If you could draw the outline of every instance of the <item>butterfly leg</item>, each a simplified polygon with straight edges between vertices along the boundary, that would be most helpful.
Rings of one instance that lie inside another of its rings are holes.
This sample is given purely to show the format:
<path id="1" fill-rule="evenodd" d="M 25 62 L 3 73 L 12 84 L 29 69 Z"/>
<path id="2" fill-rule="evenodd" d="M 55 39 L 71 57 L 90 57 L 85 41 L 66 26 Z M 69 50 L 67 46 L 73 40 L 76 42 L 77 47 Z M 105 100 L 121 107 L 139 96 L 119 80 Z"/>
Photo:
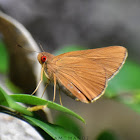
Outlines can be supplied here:
<path id="1" fill-rule="evenodd" d="M 53 103 L 55 101 L 56 91 L 56 75 L 54 73 L 54 92 Z"/>
<path id="2" fill-rule="evenodd" d="M 36 111 L 45 109 L 47 106 L 48 105 L 37 105 L 39 106 L 29 107 L 28 106 L 27 110 L 33 112 L 31 111 Z"/>
<path id="3" fill-rule="evenodd" d="M 33 95 L 38 89 L 40 85 L 43 80 L 43 74 L 44 70 L 44 66 L 43 64 L 41 71 L 41 79 L 38 84 L 36 88 L 31 95 Z"/>
<path id="4" fill-rule="evenodd" d="M 60 103 L 63 107 L 62 100 L 60 90 L 60 86 L 59 89 L 59 93 Z"/>
<path id="5" fill-rule="evenodd" d="M 42 98 L 48 85 L 49 83 L 49 79 L 44 89 L 43 93 L 41 97 Z"/>
<path id="6" fill-rule="evenodd" d="M 44 71 L 44 73 L 48 80 L 50 80 L 50 79 L 47 73 Z"/>

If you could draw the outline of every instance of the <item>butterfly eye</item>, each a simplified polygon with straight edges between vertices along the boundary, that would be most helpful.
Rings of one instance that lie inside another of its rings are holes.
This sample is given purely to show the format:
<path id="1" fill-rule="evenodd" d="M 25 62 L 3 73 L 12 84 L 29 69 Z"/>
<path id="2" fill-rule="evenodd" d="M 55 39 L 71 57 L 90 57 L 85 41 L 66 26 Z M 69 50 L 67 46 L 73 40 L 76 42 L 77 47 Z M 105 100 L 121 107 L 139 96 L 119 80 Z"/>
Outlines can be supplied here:
<path id="1" fill-rule="evenodd" d="M 42 56 L 41 59 L 42 62 L 44 63 L 46 61 L 47 57 L 46 56 Z"/>

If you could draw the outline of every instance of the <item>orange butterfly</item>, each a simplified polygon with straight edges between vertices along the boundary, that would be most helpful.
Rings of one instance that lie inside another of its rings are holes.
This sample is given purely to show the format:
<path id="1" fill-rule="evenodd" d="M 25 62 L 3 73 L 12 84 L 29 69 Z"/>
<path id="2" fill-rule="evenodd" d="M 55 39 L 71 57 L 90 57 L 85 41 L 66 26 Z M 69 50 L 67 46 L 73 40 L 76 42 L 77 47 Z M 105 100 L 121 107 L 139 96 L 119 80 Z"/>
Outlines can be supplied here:
<path id="1" fill-rule="evenodd" d="M 56 56 L 46 52 L 42 52 L 38 54 L 38 60 L 39 62 L 42 66 L 41 75 L 41 79 L 36 89 L 35 90 L 32 94 L 34 94 L 38 88 L 43 79 L 43 72 L 45 75 L 49 80 L 50 81 L 54 83 L 54 96 L 53 101 L 55 100 L 56 88 L 57 85 L 71 97 L 82 102 L 87 103 L 93 102 L 102 96 L 106 88 L 108 82 L 120 69 L 123 65 L 126 59 L 127 55 L 127 49 L 121 46 L 112 46 L 108 47 L 95 49 L 84 50 L 71 52 L 66 53 Z"/>

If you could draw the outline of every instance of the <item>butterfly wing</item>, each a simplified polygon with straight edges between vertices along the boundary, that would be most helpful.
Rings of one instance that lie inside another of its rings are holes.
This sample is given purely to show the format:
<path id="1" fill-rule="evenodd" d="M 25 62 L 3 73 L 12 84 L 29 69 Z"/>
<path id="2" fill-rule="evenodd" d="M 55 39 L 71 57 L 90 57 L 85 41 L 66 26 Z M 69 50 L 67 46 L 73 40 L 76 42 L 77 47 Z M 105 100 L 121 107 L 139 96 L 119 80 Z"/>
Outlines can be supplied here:
<path id="1" fill-rule="evenodd" d="M 106 86 L 106 74 L 104 68 L 99 64 L 89 59 L 85 58 L 66 57 L 62 58 L 60 59 L 62 60 L 57 61 L 56 64 L 57 67 L 55 71 L 55 74 L 57 78 L 58 83 L 62 85 L 69 91 L 79 100 L 86 103 L 90 102 L 98 98 L 103 93 Z"/>
<path id="2" fill-rule="evenodd" d="M 92 59 L 92 61 L 95 61 L 97 63 L 102 65 L 102 66 L 106 71 L 106 75 L 108 80 L 109 80 L 117 73 L 124 63 L 126 59 L 127 55 L 127 49 L 121 46 L 111 46 L 109 47 L 93 49 L 78 51 L 70 52 L 59 55 L 56 58 L 54 58 L 58 60 L 65 57 L 77 57 L 75 58 L 79 57 Z"/>
<path id="3" fill-rule="evenodd" d="M 107 77 L 109 81 L 120 69 L 123 65 L 125 61 L 127 56 L 127 52 L 126 48 L 119 46 L 113 46 L 111 47 L 107 47 L 98 49 L 94 49 L 92 53 L 92 51 L 88 53 L 85 55 L 84 56 L 89 58 L 98 63 L 102 65 L 102 66 L 106 71 Z"/>

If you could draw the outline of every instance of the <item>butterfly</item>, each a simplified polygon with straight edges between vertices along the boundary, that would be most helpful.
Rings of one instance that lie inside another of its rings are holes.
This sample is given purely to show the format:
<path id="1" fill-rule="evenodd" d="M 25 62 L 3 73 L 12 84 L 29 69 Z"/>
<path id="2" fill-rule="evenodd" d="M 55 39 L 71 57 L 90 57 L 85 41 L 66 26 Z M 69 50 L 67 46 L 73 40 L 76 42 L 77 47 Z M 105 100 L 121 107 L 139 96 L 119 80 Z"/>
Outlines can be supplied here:
<path id="1" fill-rule="evenodd" d="M 68 95 L 78 101 L 80 101 L 86 103 L 90 103 L 95 101 L 103 95 L 107 86 L 109 80 L 116 75 L 123 65 L 127 57 L 127 49 L 121 46 L 111 46 L 107 47 L 101 48 L 76 51 L 64 53 L 57 56 L 55 56 L 47 52 L 42 52 L 38 54 L 37 58 L 39 62 L 42 66 L 41 73 L 41 79 L 38 85 L 32 94 L 34 94 L 37 90 L 43 79 L 43 72 L 47 78 L 48 78 L 50 82 L 54 83 L 54 96 L 53 101 L 55 100 L 56 90 L 57 86 Z M 60 102 L 62 105 L 61 101 Z"/>

